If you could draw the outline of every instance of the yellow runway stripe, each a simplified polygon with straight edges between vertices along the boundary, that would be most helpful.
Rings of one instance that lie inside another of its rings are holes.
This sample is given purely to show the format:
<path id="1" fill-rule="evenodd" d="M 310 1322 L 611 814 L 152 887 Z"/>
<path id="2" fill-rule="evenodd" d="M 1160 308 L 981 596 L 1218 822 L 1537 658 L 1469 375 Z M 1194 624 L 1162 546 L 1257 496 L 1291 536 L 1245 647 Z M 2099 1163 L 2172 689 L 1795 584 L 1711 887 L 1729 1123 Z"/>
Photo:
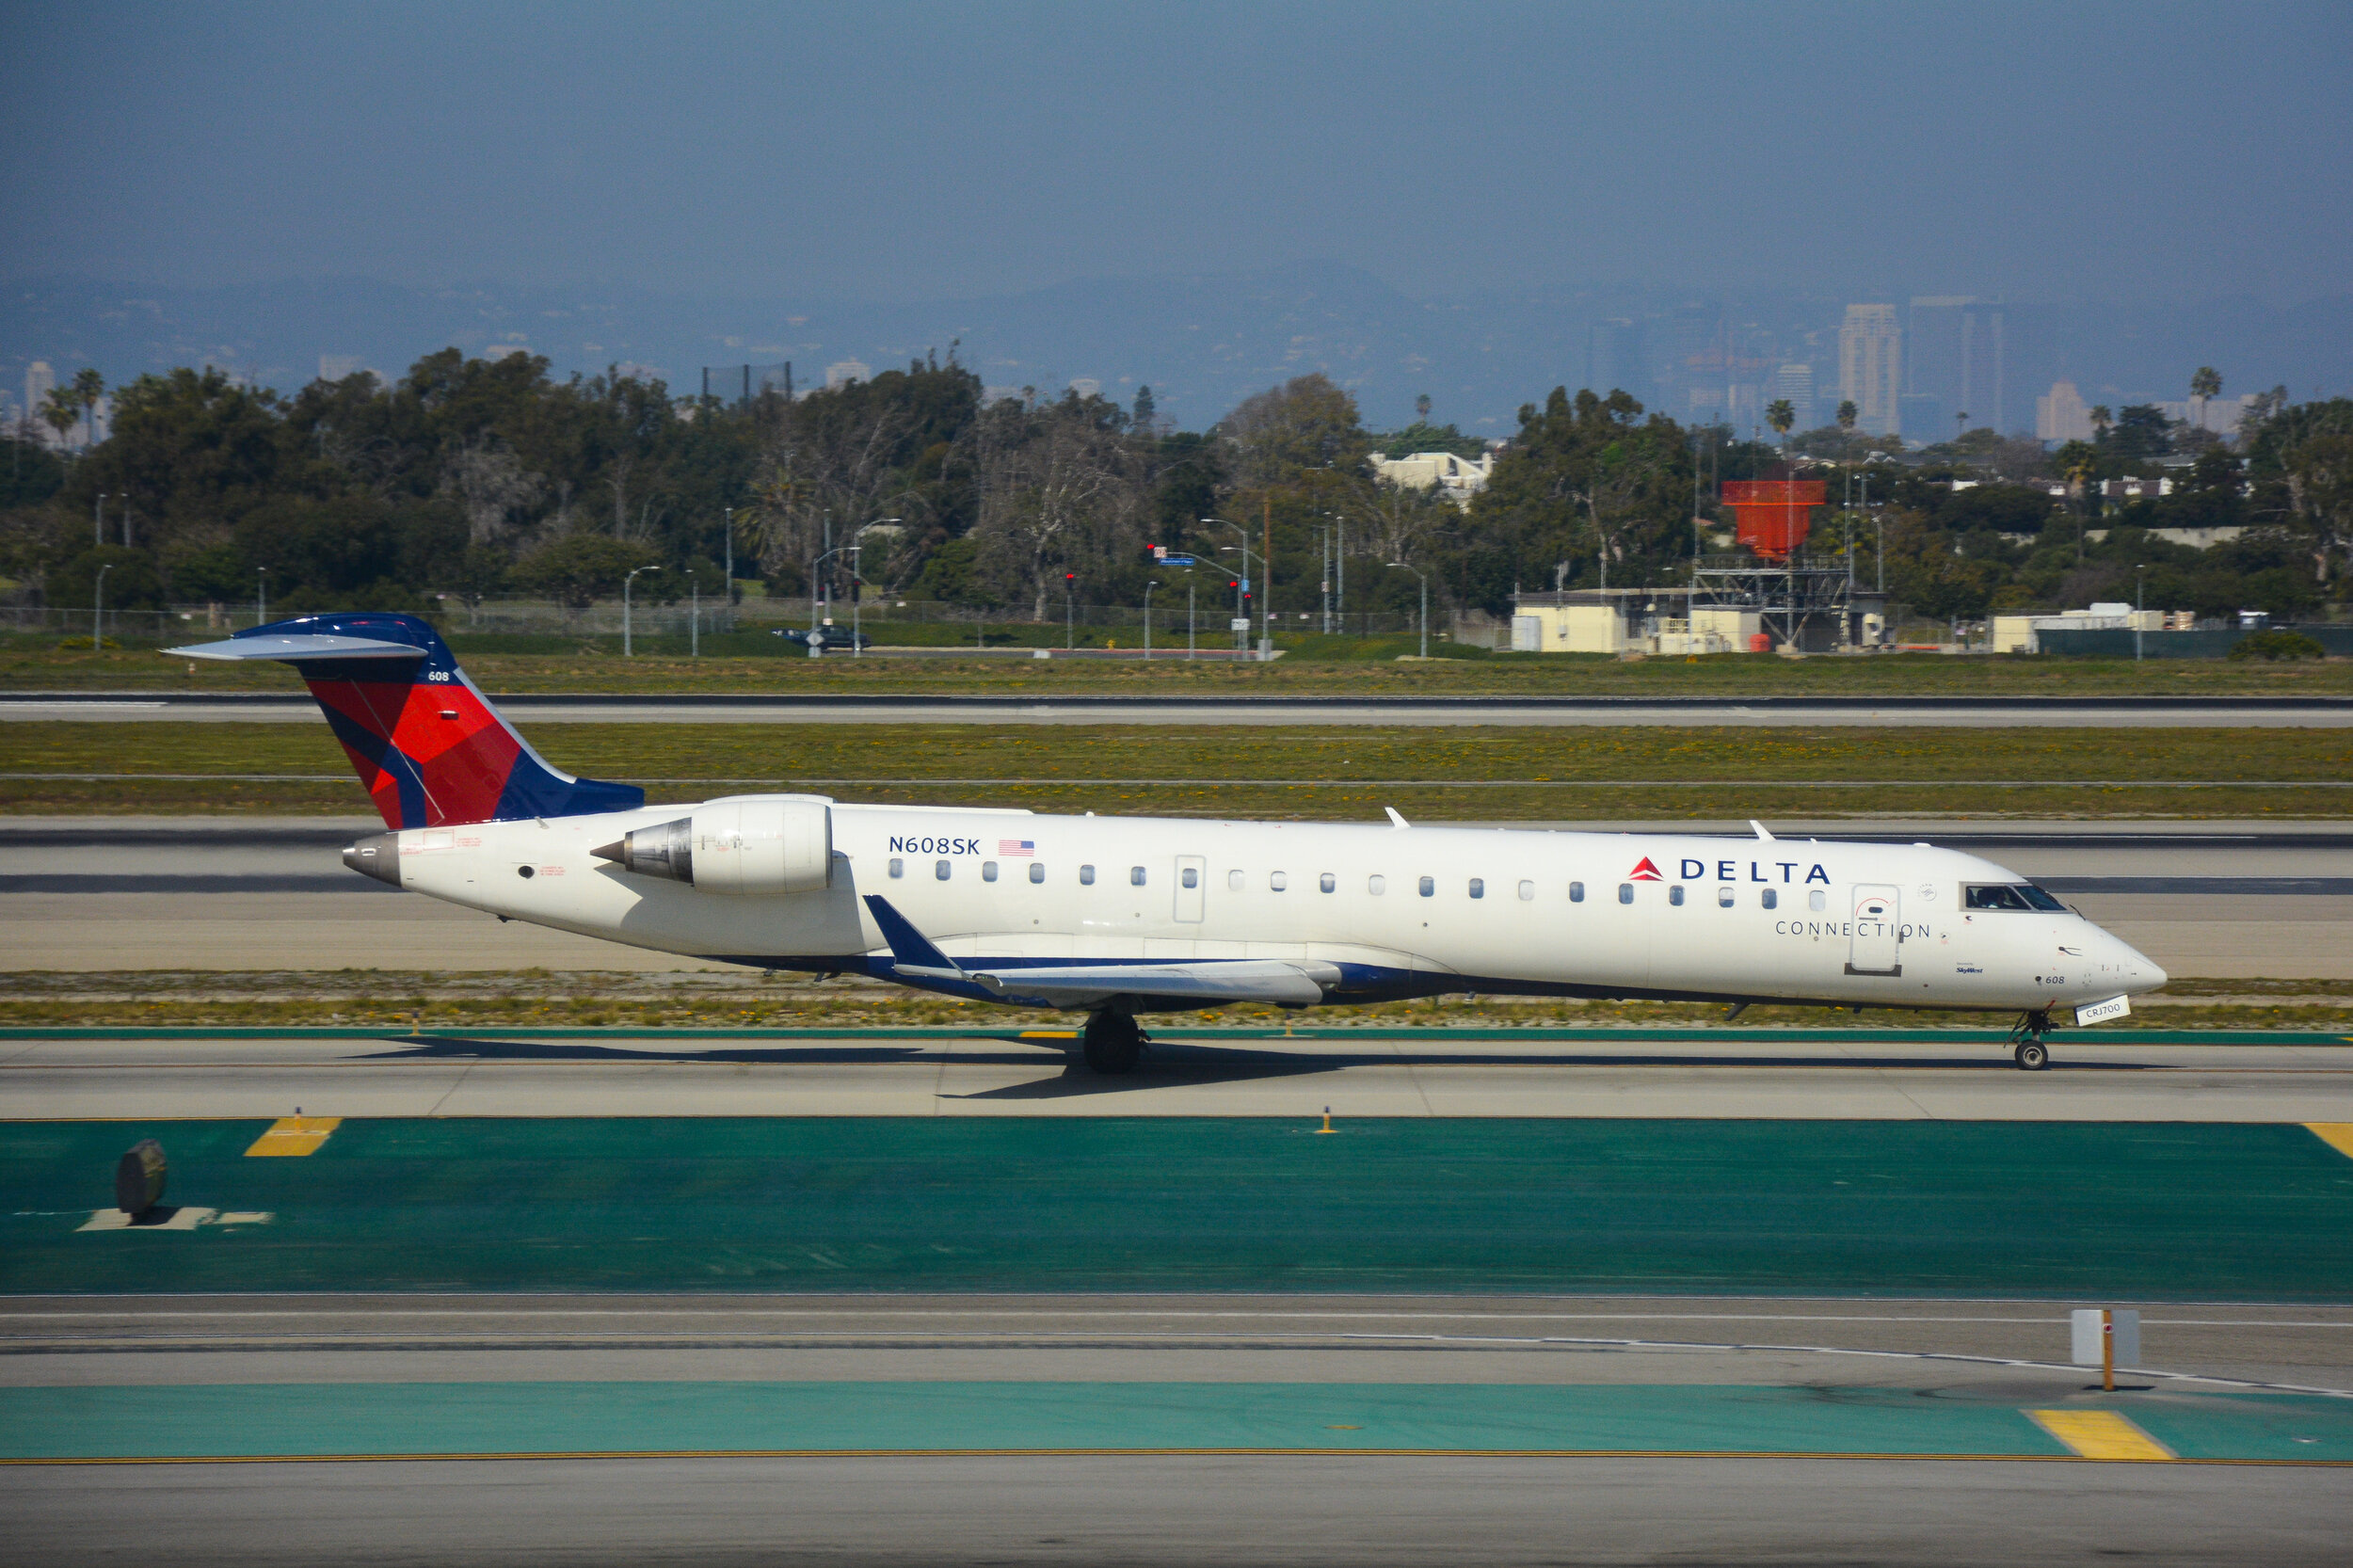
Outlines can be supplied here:
<path id="1" fill-rule="evenodd" d="M 2342 1154 L 2353 1158 L 2353 1123 L 2306 1123 L 2306 1128 Z"/>
<path id="2" fill-rule="evenodd" d="M 292 1157 L 312 1155 L 321 1146 L 340 1125 L 341 1117 L 288 1117 L 279 1119 L 245 1151 L 248 1157 Z"/>
<path id="3" fill-rule="evenodd" d="M 2075 1453 L 2086 1459 L 2127 1461 L 2171 1461 L 2178 1457 L 2121 1414 L 2109 1410 L 2085 1409 L 2081 1410 L 2032 1410 L 2025 1412 L 2035 1422 Z"/>

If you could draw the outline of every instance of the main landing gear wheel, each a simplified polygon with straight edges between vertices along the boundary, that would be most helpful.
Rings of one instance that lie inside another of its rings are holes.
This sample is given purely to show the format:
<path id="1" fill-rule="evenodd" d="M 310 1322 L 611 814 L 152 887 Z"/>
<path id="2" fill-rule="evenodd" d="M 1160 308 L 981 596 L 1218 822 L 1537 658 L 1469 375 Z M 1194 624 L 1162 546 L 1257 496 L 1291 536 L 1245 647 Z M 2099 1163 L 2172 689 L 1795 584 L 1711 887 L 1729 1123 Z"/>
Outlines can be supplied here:
<path id="1" fill-rule="evenodd" d="M 2035 1039 L 2026 1039 L 2019 1041 L 2014 1049 L 2014 1060 L 2019 1068 L 2031 1071 L 2046 1069 L 2048 1063 L 2048 1051 L 2042 1041 Z"/>
<path id="2" fill-rule="evenodd" d="M 1134 1070 L 1144 1045 L 1143 1032 L 1131 1016 L 1100 1011 L 1089 1017 L 1081 1032 L 1081 1052 L 1088 1068 L 1106 1077 L 1123 1075 Z"/>

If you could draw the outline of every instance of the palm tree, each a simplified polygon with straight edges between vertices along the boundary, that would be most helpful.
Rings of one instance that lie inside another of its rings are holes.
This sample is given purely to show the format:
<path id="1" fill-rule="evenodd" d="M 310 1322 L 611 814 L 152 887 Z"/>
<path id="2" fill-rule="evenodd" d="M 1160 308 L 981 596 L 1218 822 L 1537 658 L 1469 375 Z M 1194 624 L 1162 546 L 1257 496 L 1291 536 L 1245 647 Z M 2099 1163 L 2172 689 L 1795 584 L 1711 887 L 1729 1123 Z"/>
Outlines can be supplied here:
<path id="1" fill-rule="evenodd" d="M 2104 442 L 2107 432 L 2114 421 L 2110 408 L 2105 405 L 2096 405 L 2089 411 L 2089 419 L 2095 430 L 2095 441 Z"/>
<path id="2" fill-rule="evenodd" d="M 1782 438 L 1785 447 L 1785 458 L 1787 455 L 1789 433 L 1794 424 L 1794 409 L 1792 402 L 1787 399 L 1776 399 L 1769 404 L 1767 410 L 1768 424 Z"/>
<path id="3" fill-rule="evenodd" d="M 1844 400 L 1837 407 L 1835 417 L 1837 424 L 1842 431 L 1849 435 L 1853 433 L 1859 420 L 1859 408 L 1852 400 Z"/>
<path id="4" fill-rule="evenodd" d="M 82 417 L 78 401 L 72 387 L 51 388 L 47 393 L 39 413 L 40 420 L 56 431 L 60 449 L 65 446 L 71 431 Z"/>
<path id="5" fill-rule="evenodd" d="M 77 373 L 72 384 L 72 396 L 82 405 L 87 424 L 85 450 L 95 440 L 95 407 L 104 394 L 104 384 L 102 374 L 94 368 L 87 367 Z"/>
<path id="6" fill-rule="evenodd" d="M 2201 430 L 2205 428 L 2205 407 L 2209 400 L 2219 395 L 2222 389 L 2222 377 L 2212 366 L 2201 366 L 2193 374 L 2189 384 L 2193 406 L 2191 423 Z"/>

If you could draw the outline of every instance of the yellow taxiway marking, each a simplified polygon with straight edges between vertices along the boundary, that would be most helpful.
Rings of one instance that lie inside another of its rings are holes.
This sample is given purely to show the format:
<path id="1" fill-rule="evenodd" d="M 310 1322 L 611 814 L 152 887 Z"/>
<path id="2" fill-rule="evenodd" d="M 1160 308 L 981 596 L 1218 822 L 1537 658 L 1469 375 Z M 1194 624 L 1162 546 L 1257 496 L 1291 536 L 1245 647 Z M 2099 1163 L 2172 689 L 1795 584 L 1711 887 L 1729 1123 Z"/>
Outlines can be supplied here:
<path id="1" fill-rule="evenodd" d="M 2025 1414 L 2081 1458 L 2100 1460 L 2135 1461 L 2171 1461 L 2178 1457 L 2122 1415 L 2108 1410 L 2086 1409 L 2078 1410 L 2030 1410 Z"/>
<path id="2" fill-rule="evenodd" d="M 2306 1128 L 2342 1154 L 2353 1158 L 2353 1123 L 2306 1123 Z"/>
<path id="3" fill-rule="evenodd" d="M 322 1145 L 340 1125 L 341 1117 L 296 1117 L 280 1118 L 245 1151 L 248 1157 L 292 1157 L 312 1155 Z"/>
<path id="4" fill-rule="evenodd" d="M 1079 1032 L 1074 1030 L 1030 1030 L 1020 1032 L 1016 1038 L 1022 1040 L 1067 1040 L 1079 1038 Z"/>

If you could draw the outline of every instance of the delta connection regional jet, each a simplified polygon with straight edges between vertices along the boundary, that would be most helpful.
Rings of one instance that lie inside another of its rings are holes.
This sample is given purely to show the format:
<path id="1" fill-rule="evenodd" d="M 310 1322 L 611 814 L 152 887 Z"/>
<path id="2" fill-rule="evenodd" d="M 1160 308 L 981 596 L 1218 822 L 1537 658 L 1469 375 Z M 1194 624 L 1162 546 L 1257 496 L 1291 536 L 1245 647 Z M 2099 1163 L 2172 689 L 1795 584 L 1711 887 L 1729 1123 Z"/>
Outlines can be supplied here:
<path id="1" fill-rule="evenodd" d="M 650 808 L 637 787 L 572 777 L 551 766 L 497 713 L 429 624 L 407 616 L 353 612 L 290 618 L 171 656 L 289 662 L 309 684 L 389 829 L 345 848 L 345 864 L 385 883 L 500 916 L 645 948 L 768 968 L 858 973 L 962 999 L 1087 1013 L 1081 1054 L 1096 1072 L 1128 1072 L 1145 1043 L 1136 1015 L 1251 1001 L 1295 1009 L 1453 993 L 1689 1000 L 2014 1012 L 2017 1064 L 2040 1069 L 2055 1011 L 2072 1007 L 2078 1024 L 2128 1015 L 2130 996 L 2166 984 L 2158 966 L 2022 877 L 1979 857 L 1930 846 L 1705 837 L 1411 826 L 1392 810 L 1385 826 L 1044 815 L 1017 809 L 856 805 L 810 794 L 755 794 Z"/>

